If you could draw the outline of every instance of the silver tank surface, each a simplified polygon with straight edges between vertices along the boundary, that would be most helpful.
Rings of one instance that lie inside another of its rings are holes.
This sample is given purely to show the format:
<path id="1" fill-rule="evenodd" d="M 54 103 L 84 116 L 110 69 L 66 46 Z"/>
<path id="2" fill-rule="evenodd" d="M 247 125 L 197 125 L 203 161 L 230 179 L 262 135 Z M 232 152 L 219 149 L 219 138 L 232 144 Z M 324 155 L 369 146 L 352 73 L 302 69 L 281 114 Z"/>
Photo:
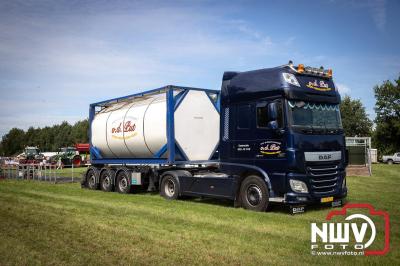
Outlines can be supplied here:
<path id="1" fill-rule="evenodd" d="M 167 132 L 166 97 L 165 93 L 154 94 L 113 104 L 96 113 L 92 123 L 91 137 L 92 145 L 99 149 L 101 154 L 105 158 L 153 158 L 156 153 L 167 143 Z M 190 160 L 206 160 L 210 158 L 218 143 L 219 139 L 219 114 L 206 93 L 202 91 L 190 90 L 183 99 L 174 113 L 175 129 L 175 136 L 176 142 Z"/>

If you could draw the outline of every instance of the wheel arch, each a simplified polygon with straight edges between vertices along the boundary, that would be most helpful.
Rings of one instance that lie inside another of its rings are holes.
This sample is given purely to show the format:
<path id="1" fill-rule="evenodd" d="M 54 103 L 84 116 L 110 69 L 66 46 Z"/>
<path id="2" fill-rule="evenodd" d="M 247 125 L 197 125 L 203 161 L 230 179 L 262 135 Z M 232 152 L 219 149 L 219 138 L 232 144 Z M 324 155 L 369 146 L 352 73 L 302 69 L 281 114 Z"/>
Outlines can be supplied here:
<path id="1" fill-rule="evenodd" d="M 159 187 L 159 191 L 161 191 L 161 185 L 165 176 L 170 175 L 174 176 L 177 182 L 179 187 L 181 187 L 180 182 L 179 176 L 192 176 L 192 175 L 189 171 L 185 170 L 168 170 L 164 172 L 160 175 L 160 177 L 158 187 Z M 180 189 L 179 193 L 180 195 L 182 191 Z"/>
<path id="2" fill-rule="evenodd" d="M 242 183 L 247 177 L 252 176 L 258 176 L 263 180 L 267 187 L 269 197 L 273 197 L 274 193 L 270 179 L 268 175 L 264 170 L 257 166 L 244 164 L 232 163 L 221 163 L 224 167 L 228 167 L 229 171 L 230 172 L 234 173 L 237 177 L 237 182 L 235 192 L 235 206 L 240 206 L 240 190 Z"/>

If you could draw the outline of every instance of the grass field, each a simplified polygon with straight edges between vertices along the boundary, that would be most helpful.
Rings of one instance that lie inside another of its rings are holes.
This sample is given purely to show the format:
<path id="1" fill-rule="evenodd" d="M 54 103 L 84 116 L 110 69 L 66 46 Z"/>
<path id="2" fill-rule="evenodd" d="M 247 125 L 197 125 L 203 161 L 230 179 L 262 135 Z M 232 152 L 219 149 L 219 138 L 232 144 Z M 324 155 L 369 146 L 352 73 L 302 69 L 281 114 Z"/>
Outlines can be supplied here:
<path id="1" fill-rule="evenodd" d="M 311 256 L 310 251 L 310 222 L 323 222 L 331 208 L 314 208 L 301 215 L 290 216 L 281 208 L 275 207 L 271 212 L 257 213 L 231 207 L 231 203 L 211 200 L 194 200 L 166 201 L 157 195 L 145 194 L 136 194 L 124 195 L 81 189 L 78 184 L 52 184 L 34 181 L 0 180 L 0 265 L 63 264 L 97 265 L 102 264 L 174 264 L 178 265 L 199 264 L 237 264 L 256 265 L 263 264 L 284 265 L 319 264 L 346 265 L 367 264 L 400 265 L 399 243 L 400 193 L 400 165 L 373 165 L 373 177 L 348 177 L 349 202 L 372 203 L 376 209 L 389 211 L 391 219 L 391 252 L 383 257 L 347 256 Z"/>

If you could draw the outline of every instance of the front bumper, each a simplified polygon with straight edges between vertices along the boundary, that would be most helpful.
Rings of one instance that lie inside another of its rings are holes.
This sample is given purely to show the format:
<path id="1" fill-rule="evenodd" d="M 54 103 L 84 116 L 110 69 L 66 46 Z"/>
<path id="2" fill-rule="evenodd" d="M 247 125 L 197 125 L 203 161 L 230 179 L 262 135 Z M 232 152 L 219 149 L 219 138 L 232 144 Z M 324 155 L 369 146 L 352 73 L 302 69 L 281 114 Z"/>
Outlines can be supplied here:
<path id="1" fill-rule="evenodd" d="M 333 201 L 341 200 L 347 197 L 347 187 L 336 193 L 331 195 L 317 196 L 313 196 L 307 193 L 301 193 L 289 192 L 285 194 L 284 198 L 283 203 L 290 205 L 307 205 L 326 204 L 331 204 L 331 202 L 322 203 L 320 199 L 327 197 L 333 197 Z"/>

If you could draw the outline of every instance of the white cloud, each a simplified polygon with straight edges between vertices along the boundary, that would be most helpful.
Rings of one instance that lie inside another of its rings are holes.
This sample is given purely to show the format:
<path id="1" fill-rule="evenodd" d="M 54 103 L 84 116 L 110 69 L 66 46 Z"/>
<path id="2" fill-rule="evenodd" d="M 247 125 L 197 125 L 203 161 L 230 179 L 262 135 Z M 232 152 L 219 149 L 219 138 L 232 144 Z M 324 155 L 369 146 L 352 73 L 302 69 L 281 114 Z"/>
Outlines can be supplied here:
<path id="1" fill-rule="evenodd" d="M 351 90 L 347 85 L 339 83 L 336 84 L 337 87 L 339 92 L 342 96 L 347 95 L 349 94 Z"/>
<path id="2" fill-rule="evenodd" d="M 385 7 L 386 1 L 384 0 L 371 0 L 367 1 L 372 17 L 373 20 L 377 28 L 382 31 L 384 30 L 386 23 L 386 5 Z"/>
<path id="3" fill-rule="evenodd" d="M 367 9 L 375 25 L 378 30 L 383 31 L 385 28 L 387 18 L 386 5 L 386 0 L 351 0 L 349 1 L 344 1 L 339 3 L 341 3 L 347 6 L 348 6 L 359 9 Z M 335 5 L 337 3 L 331 2 Z"/>

